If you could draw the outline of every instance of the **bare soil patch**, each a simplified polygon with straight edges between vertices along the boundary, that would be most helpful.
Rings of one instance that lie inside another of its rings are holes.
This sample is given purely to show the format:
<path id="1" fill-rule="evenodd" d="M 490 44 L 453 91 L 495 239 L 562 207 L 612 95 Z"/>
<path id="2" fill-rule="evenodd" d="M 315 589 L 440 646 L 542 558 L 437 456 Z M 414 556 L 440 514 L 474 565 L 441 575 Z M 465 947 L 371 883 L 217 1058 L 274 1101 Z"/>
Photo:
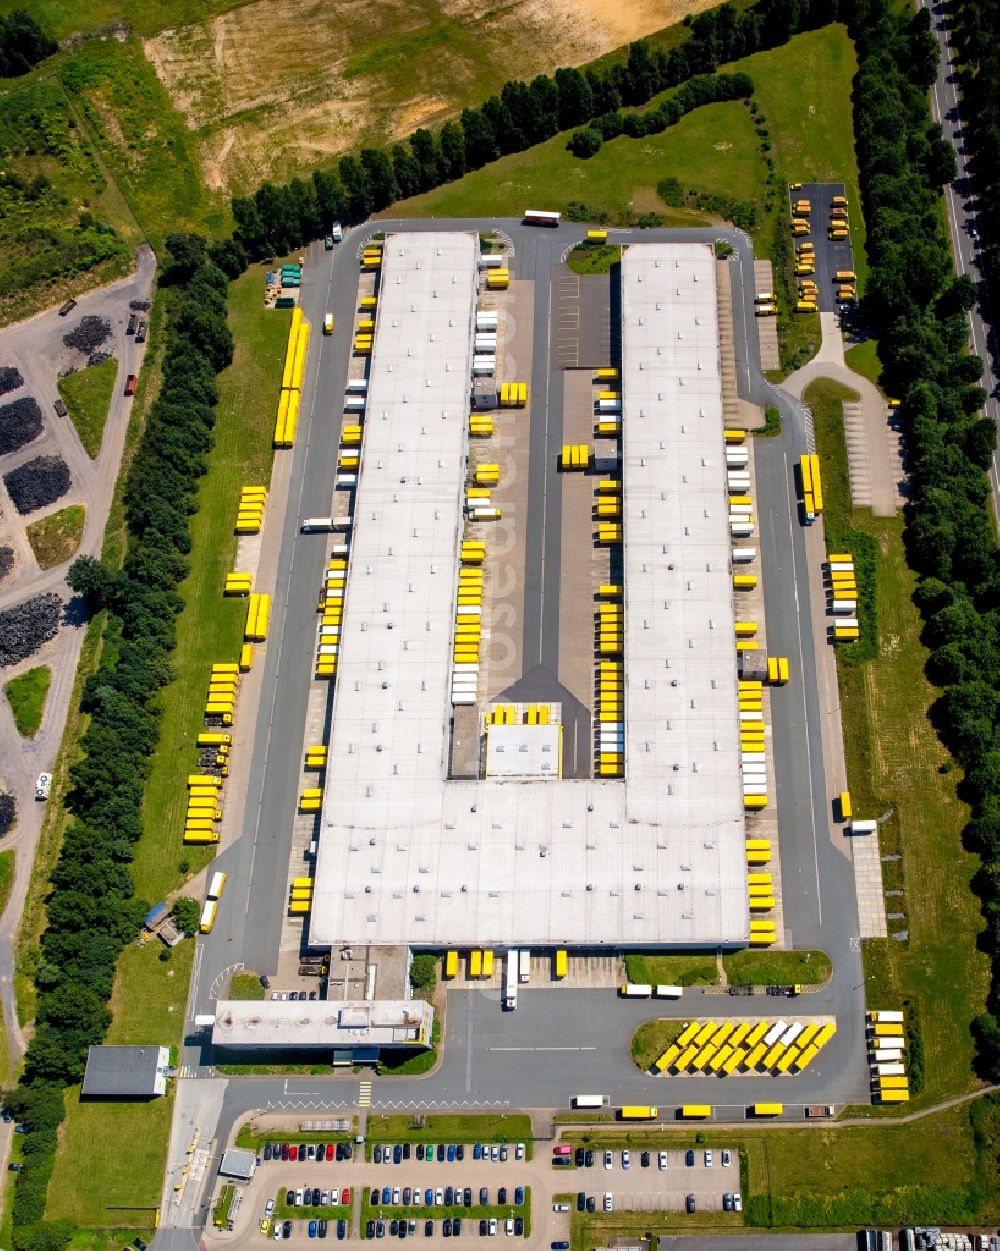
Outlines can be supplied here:
<path id="1" fill-rule="evenodd" d="M 711 6 L 708 0 L 558 0 L 517 0 L 499 7 L 482 0 L 380 0 L 257 0 L 211 19 L 162 32 L 144 42 L 146 54 L 190 128 L 199 131 L 202 172 L 208 184 L 228 192 L 241 192 L 267 178 L 275 180 L 306 172 L 363 143 L 391 143 L 421 125 L 437 125 L 469 104 L 479 103 L 511 77 L 526 79 L 562 65 L 578 65 Z"/>

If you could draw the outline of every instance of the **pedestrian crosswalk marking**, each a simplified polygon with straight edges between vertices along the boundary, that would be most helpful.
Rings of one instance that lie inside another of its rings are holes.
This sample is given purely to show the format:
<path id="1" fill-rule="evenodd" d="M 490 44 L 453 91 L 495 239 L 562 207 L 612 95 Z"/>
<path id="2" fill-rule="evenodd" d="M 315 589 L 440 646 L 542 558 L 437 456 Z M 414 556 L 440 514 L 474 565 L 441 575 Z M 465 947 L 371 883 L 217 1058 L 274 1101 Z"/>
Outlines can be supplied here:
<path id="1" fill-rule="evenodd" d="M 371 1101 L 372 1083 L 367 1081 L 360 1082 L 360 1089 L 359 1093 L 358 1106 L 363 1107 L 371 1106 Z"/>

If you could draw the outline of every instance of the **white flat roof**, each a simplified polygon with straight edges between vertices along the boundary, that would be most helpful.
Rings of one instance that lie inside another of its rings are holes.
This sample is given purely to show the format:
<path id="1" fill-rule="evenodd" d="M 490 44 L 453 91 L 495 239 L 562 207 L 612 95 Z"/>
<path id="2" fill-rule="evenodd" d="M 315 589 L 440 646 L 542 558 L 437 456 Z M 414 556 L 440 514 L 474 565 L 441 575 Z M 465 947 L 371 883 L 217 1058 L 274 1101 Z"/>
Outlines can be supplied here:
<path id="1" fill-rule="evenodd" d="M 308 1046 L 339 1047 L 369 1045 L 389 1046 L 411 1044 L 430 1045 L 433 1007 L 422 1000 L 321 1001 L 218 1001 L 212 1037 L 213 1044 L 221 1046 L 284 1047 Z"/>
<path id="2" fill-rule="evenodd" d="M 743 942 L 748 936 L 732 601 L 713 251 L 705 245 L 641 245 L 627 249 L 622 266 L 625 575 L 626 780 L 447 780 L 451 648 L 462 515 L 477 251 L 475 234 L 445 232 L 390 236 L 385 244 L 339 660 L 310 931 L 311 941 L 424 945 L 687 945 Z"/>

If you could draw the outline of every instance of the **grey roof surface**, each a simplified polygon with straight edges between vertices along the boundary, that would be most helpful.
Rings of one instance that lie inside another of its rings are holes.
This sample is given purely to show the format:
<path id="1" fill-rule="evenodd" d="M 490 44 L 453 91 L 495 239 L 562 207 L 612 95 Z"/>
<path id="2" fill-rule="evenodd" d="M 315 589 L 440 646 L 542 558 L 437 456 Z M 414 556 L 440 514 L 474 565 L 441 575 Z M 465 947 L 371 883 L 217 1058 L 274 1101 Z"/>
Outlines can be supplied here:
<path id="1" fill-rule="evenodd" d="M 317 1047 L 386 1046 L 430 1043 L 433 1007 L 422 1000 L 323 1000 L 303 1002 L 274 1000 L 256 1001 L 218 1001 L 212 1039 L 215 1046 L 280 1047 Z"/>
<path id="2" fill-rule="evenodd" d="M 166 1089 L 165 1070 L 169 1062 L 169 1050 L 155 1045 L 140 1046 L 90 1046 L 81 1093 L 87 1097 L 150 1097 L 164 1094 Z"/>
<path id="3" fill-rule="evenodd" d="M 385 246 L 336 687 L 310 933 L 310 941 L 426 945 L 654 945 L 743 942 L 748 937 L 731 581 L 713 252 L 705 245 L 637 245 L 623 259 L 623 377 L 626 644 L 626 780 L 447 780 L 451 644 L 462 520 L 477 251 L 475 235 L 449 232 L 389 236 Z"/>

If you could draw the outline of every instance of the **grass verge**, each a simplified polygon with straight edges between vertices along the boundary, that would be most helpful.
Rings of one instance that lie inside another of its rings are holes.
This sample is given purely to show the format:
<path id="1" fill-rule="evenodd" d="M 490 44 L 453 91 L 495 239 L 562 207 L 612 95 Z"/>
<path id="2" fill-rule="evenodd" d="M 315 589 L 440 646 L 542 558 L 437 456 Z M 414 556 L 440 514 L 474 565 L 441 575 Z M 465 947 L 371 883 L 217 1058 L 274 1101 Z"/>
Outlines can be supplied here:
<path id="1" fill-rule="evenodd" d="M 864 946 L 867 1000 L 872 1006 L 901 1007 L 919 1021 L 925 1072 L 923 1091 L 911 1100 L 910 1111 L 973 1088 L 970 1022 L 983 1008 L 989 983 L 989 958 L 976 945 L 983 921 L 970 883 L 980 860 L 963 849 L 961 836 L 969 811 L 956 795 L 961 771 L 940 743 L 928 719 L 928 709 L 939 693 L 923 676 L 928 653 L 921 642 L 921 620 L 911 600 L 917 579 L 905 562 L 902 518 L 880 518 L 850 506 L 840 401 L 818 402 L 810 387 L 805 396 L 812 408 L 826 485 L 826 540 L 863 560 L 860 604 L 864 654 L 851 654 L 858 645 L 837 650 L 838 673 L 847 773 L 855 813 L 880 817 L 879 836 L 888 911 L 904 915 L 890 922 L 890 931 L 909 935 L 906 939 L 870 940 Z"/>
<path id="2" fill-rule="evenodd" d="M 700 954 L 692 955 L 649 955 L 642 953 L 626 953 L 624 957 L 627 981 L 653 985 L 662 983 L 685 986 L 705 984 L 714 984 L 719 981 L 717 964 L 714 957 Z"/>
<path id="3" fill-rule="evenodd" d="M 728 982 L 734 985 L 778 985 L 801 984 L 815 985 L 827 982 L 832 974 L 832 963 L 828 955 L 821 951 L 760 951 L 747 950 L 734 953 L 723 957 L 723 964 Z"/>
<path id="4" fill-rule="evenodd" d="M 89 457 L 93 460 L 99 455 L 103 439 L 103 434 L 118 372 L 118 360 L 112 357 L 98 364 L 87 367 L 58 380 L 58 390 L 65 404 L 74 427 Z"/>
<path id="5" fill-rule="evenodd" d="M 850 369 L 872 382 L 875 386 L 879 386 L 882 370 L 882 366 L 878 351 L 878 342 L 874 339 L 868 339 L 848 349 L 845 353 L 845 362 Z"/>
<path id="6" fill-rule="evenodd" d="M 77 553 L 82 537 L 86 514 L 85 505 L 71 505 L 26 526 L 26 535 L 40 569 L 53 568 L 69 560 Z"/>
<path id="7" fill-rule="evenodd" d="M 567 257 L 566 264 L 571 271 L 580 275 L 597 275 L 610 273 L 612 267 L 620 262 L 622 249 L 620 245 L 588 244 L 584 243 L 571 250 Z"/>
<path id="8" fill-rule="evenodd" d="M 251 972 L 238 972 L 232 975 L 229 992 L 229 999 L 248 1001 L 265 999 L 265 992 L 260 982 L 258 975 Z"/>
<path id="9" fill-rule="evenodd" d="M 0 852 L 0 916 L 5 909 L 9 898 L 13 879 L 15 850 L 11 849 Z"/>
<path id="10" fill-rule="evenodd" d="M 43 716 L 47 695 L 51 681 L 51 670 L 46 666 L 36 666 L 8 682 L 4 688 L 18 732 L 25 738 L 33 737 L 39 729 Z"/>
<path id="11" fill-rule="evenodd" d="M 640 1070 L 648 1071 L 656 1059 L 673 1044 L 681 1033 L 686 1023 L 680 1020 L 651 1020 L 642 1023 L 633 1034 L 630 1046 L 632 1059 Z"/>
<path id="12" fill-rule="evenodd" d="M 530 1117 L 521 1114 L 456 1115 L 441 1114 L 422 1117 L 420 1125 L 414 1124 L 414 1118 L 404 1115 L 387 1115 L 369 1116 L 367 1124 L 367 1136 L 370 1142 L 482 1142 L 522 1142 L 529 1144 L 533 1136 Z"/>

